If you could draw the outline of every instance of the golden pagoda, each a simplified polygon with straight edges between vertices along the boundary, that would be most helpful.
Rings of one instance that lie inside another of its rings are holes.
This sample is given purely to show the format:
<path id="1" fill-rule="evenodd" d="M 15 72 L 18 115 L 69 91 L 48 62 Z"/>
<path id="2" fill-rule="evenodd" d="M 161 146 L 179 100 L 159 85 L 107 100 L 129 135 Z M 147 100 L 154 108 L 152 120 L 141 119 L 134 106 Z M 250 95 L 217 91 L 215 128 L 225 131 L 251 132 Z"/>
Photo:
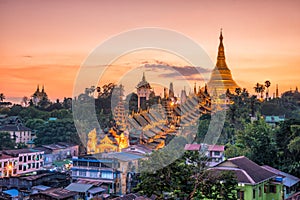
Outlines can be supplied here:
<path id="1" fill-rule="evenodd" d="M 218 48 L 218 52 L 217 61 L 216 65 L 212 72 L 210 80 L 208 83 L 208 85 L 210 93 L 216 91 L 218 95 L 225 94 L 228 89 L 232 93 L 234 93 L 236 88 L 240 88 L 239 87 L 235 81 L 233 80 L 230 69 L 228 68 L 226 63 L 225 60 L 225 54 L 224 50 L 223 41 L 222 31 L 221 29 L 219 40 L 220 38 L 220 43 Z"/>

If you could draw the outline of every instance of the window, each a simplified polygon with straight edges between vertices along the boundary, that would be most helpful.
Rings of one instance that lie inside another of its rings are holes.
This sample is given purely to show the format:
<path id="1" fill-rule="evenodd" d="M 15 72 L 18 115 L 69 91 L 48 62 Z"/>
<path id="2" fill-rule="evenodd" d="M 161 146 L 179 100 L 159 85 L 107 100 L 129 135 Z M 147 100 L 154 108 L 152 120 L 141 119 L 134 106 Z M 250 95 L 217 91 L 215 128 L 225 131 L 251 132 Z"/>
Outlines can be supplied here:
<path id="1" fill-rule="evenodd" d="M 269 192 L 272 193 L 276 193 L 276 185 L 270 185 L 269 188 Z"/>
<path id="2" fill-rule="evenodd" d="M 24 162 L 27 162 L 27 156 L 24 156 Z"/>
<path id="3" fill-rule="evenodd" d="M 100 163 L 96 162 L 89 162 L 89 166 L 94 167 L 100 167 Z"/>
<path id="4" fill-rule="evenodd" d="M 257 198 L 256 197 L 256 191 L 257 190 L 253 189 L 253 199 Z"/>
<path id="5" fill-rule="evenodd" d="M 90 172 L 90 177 L 95 178 L 97 178 L 97 172 Z"/>
<path id="6" fill-rule="evenodd" d="M 19 160 L 21 163 L 23 159 L 22 158 L 24 157 L 20 156 L 19 159 Z"/>
<path id="7" fill-rule="evenodd" d="M 87 162 L 79 161 L 78 162 L 78 166 L 87 166 Z"/>
<path id="8" fill-rule="evenodd" d="M 32 163 L 32 168 L 35 168 L 35 163 Z"/>
<path id="9" fill-rule="evenodd" d="M 2 162 L 0 162 L 0 170 L 2 167 Z"/>
<path id="10" fill-rule="evenodd" d="M 216 156 L 220 156 L 220 152 L 218 151 L 214 151 L 214 155 Z"/>
<path id="11" fill-rule="evenodd" d="M 244 191 L 238 191 L 237 196 L 238 194 L 238 200 L 244 200 Z"/>
<path id="12" fill-rule="evenodd" d="M 22 165 L 19 165 L 19 171 L 23 170 L 22 169 Z"/>
<path id="13" fill-rule="evenodd" d="M 264 185 L 264 193 L 268 193 L 268 186 L 266 185 Z"/>
<path id="14" fill-rule="evenodd" d="M 28 161 L 32 160 L 31 159 L 31 155 L 28 156 Z"/>
<path id="15" fill-rule="evenodd" d="M 79 171 L 79 176 L 86 176 L 86 171 Z"/>
<path id="16" fill-rule="evenodd" d="M 263 196 L 262 195 L 262 189 L 260 185 L 259 190 L 259 197 Z"/>
<path id="17" fill-rule="evenodd" d="M 77 176 L 77 172 L 79 171 L 75 170 L 73 172 L 72 170 L 72 175 L 75 176 Z"/>
<path id="18" fill-rule="evenodd" d="M 108 179 L 113 179 L 113 173 L 108 171 L 102 171 L 101 174 L 101 178 Z"/>

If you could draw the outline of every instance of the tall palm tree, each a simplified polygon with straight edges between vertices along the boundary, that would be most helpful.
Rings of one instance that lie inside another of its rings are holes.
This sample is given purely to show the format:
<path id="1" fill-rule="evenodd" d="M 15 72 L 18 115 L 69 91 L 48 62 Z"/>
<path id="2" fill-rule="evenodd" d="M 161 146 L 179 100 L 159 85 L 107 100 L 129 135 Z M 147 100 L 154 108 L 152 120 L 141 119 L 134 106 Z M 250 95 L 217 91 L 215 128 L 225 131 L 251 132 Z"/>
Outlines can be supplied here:
<path id="1" fill-rule="evenodd" d="M 266 99 L 270 98 L 269 97 L 269 89 L 268 88 L 270 87 L 271 83 L 269 80 L 266 80 L 265 83 L 265 87 L 267 88 L 266 93 Z"/>
<path id="2" fill-rule="evenodd" d="M 260 87 L 261 84 L 257 83 L 254 88 L 254 89 L 257 94 L 257 97 L 260 92 L 261 92 Z"/>
<path id="3" fill-rule="evenodd" d="M 263 100 L 263 94 L 265 90 L 265 86 L 262 84 L 260 84 L 260 90 L 259 88 L 261 95 L 261 100 Z"/>

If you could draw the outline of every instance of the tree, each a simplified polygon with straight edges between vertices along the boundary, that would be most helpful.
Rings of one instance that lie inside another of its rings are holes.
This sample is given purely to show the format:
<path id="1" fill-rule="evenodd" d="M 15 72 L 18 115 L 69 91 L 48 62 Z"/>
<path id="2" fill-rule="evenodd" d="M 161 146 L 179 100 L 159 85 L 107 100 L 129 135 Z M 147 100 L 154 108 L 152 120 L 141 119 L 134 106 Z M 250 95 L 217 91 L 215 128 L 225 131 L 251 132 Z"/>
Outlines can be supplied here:
<path id="1" fill-rule="evenodd" d="M 257 82 L 254 88 L 255 91 L 258 95 L 260 92 L 260 84 L 258 83 Z"/>
<path id="2" fill-rule="evenodd" d="M 281 170 L 299 177 L 300 175 L 300 163 L 299 158 L 300 154 L 299 150 L 300 124 L 300 120 L 290 119 L 292 120 L 287 120 L 280 124 L 278 130 L 277 128 L 275 136 L 276 144 L 278 149 L 276 163 L 277 168 Z"/>
<path id="3" fill-rule="evenodd" d="M 269 87 L 271 86 L 271 82 L 268 80 L 266 80 L 265 83 L 265 87 L 267 88 L 266 93 L 266 98 L 268 101 L 269 95 Z"/>
<path id="4" fill-rule="evenodd" d="M 41 124 L 36 128 L 36 134 L 37 138 L 34 141 L 37 146 L 54 143 L 61 142 L 67 142 L 71 143 L 80 144 L 81 142 L 73 121 L 74 120 L 68 119 L 64 119 L 62 120 L 48 121 L 47 123 Z"/>
<path id="5" fill-rule="evenodd" d="M 236 88 L 235 91 L 235 93 L 239 96 L 242 91 L 241 88 Z"/>
<path id="6" fill-rule="evenodd" d="M 276 159 L 276 155 L 277 151 L 275 140 L 275 133 L 269 125 L 265 123 L 264 119 L 260 119 L 251 123 L 246 125 L 244 131 L 238 131 L 237 136 L 236 143 L 240 145 L 243 150 L 242 153 L 251 160 L 261 165 L 269 165 L 273 166 Z"/>
<path id="7" fill-rule="evenodd" d="M 3 102 L 5 98 L 4 94 L 2 93 L 0 93 L 0 101 Z"/>
<path id="8" fill-rule="evenodd" d="M 202 161 L 199 156 L 200 154 L 197 152 L 184 152 L 183 148 L 183 144 L 187 142 L 183 137 L 178 137 L 173 139 L 174 143 L 170 147 L 169 145 L 164 148 L 164 151 L 156 151 L 151 154 L 147 160 L 143 160 L 140 165 L 140 169 L 141 173 L 140 178 L 141 182 L 140 182 L 135 190 L 142 194 L 150 196 L 154 193 L 159 199 L 163 199 L 164 193 L 168 193 L 176 196 L 181 199 L 187 198 L 193 190 L 194 186 L 195 179 L 192 175 L 197 173 L 203 169 L 204 165 L 201 166 Z M 169 162 L 175 157 L 180 157 L 173 162 Z M 190 164 L 186 164 L 188 160 Z"/>
<path id="9" fill-rule="evenodd" d="M 195 194 L 195 199 L 216 199 L 233 200 L 237 200 L 237 188 L 238 182 L 236 177 L 234 173 L 230 171 L 224 171 L 220 172 L 212 170 L 208 170 L 200 174 L 197 179 L 197 190 Z"/>
<path id="10" fill-rule="evenodd" d="M 12 149 L 15 148 L 16 145 L 15 140 L 12 139 L 10 133 L 8 132 L 0 132 L 0 150 Z"/>

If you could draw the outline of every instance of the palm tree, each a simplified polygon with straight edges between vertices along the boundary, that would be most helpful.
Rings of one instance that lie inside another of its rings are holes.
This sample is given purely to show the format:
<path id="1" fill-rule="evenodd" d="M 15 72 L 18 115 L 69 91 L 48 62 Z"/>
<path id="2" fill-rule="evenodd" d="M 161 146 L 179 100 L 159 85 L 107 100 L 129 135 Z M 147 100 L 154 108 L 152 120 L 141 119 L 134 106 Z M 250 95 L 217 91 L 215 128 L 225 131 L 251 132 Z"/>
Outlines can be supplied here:
<path id="1" fill-rule="evenodd" d="M 266 80 L 265 83 L 265 87 L 267 88 L 266 93 L 266 99 L 270 98 L 269 97 L 269 89 L 268 88 L 270 87 L 271 83 L 269 80 Z"/>
<path id="2" fill-rule="evenodd" d="M 241 88 L 236 88 L 235 91 L 235 93 L 239 96 L 242 91 Z"/>
<path id="3" fill-rule="evenodd" d="M 254 89 L 257 94 L 257 97 L 258 95 L 261 91 L 260 89 L 260 85 L 261 84 L 257 83 L 254 88 Z"/>
<path id="4" fill-rule="evenodd" d="M 260 84 L 260 89 L 259 89 L 261 94 L 261 98 L 263 101 L 263 94 L 265 90 L 265 86 L 262 84 Z"/>
<path id="5" fill-rule="evenodd" d="M 0 93 L 0 101 L 3 102 L 5 98 L 4 94 L 2 93 Z"/>

